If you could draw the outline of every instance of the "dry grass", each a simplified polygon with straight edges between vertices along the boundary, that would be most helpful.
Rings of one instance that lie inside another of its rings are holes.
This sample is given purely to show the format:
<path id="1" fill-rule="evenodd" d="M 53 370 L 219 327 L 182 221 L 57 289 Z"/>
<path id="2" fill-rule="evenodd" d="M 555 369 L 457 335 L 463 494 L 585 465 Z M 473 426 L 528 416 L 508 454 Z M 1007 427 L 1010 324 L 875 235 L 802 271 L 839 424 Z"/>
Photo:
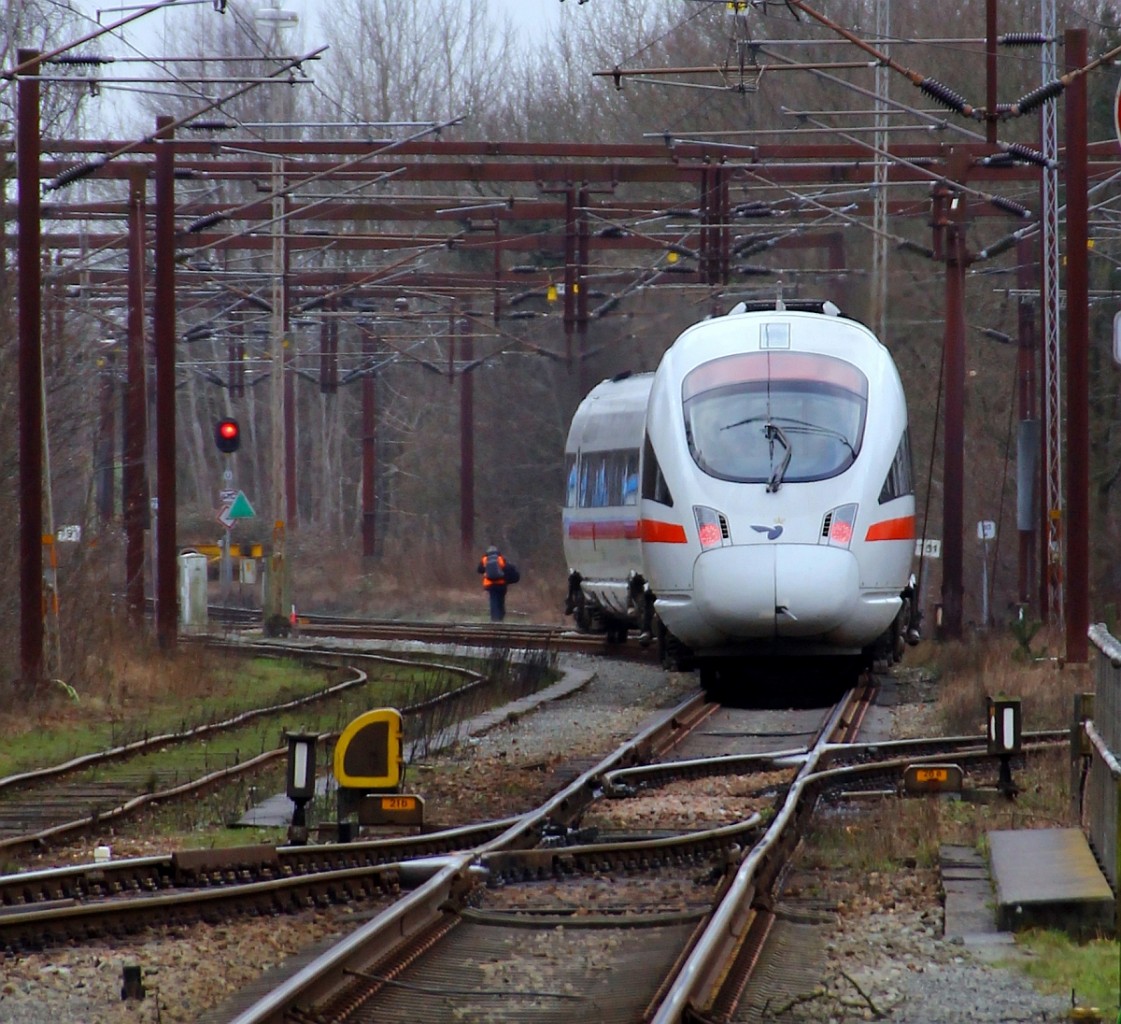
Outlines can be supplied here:
<path id="1" fill-rule="evenodd" d="M 423 547 L 403 554 L 394 571 L 387 571 L 384 558 L 374 567 L 362 567 L 361 560 L 345 556 L 301 557 L 295 570 L 292 587 L 298 607 L 321 612 L 385 619 L 469 621 L 489 618 L 488 605 L 473 555 L 465 559 L 459 550 Z M 562 571 L 538 569 L 515 559 L 521 571 L 522 581 L 510 588 L 507 599 L 507 615 L 510 621 L 554 625 L 564 625 L 565 580 Z"/>
<path id="2" fill-rule="evenodd" d="M 971 799 L 942 797 L 890 798 L 869 804 L 835 808 L 818 819 L 812 844 L 816 865 L 887 871 L 936 864 L 940 843 L 984 847 L 986 833 L 995 830 L 1078 826 L 1071 804 L 1071 772 L 1068 744 L 1064 741 L 1044 753 L 1033 753 L 1013 771 L 1013 780 L 1019 791 L 1014 800 L 977 790 L 994 788 L 997 778 L 973 778 Z M 1062 643 L 1037 633 L 1028 651 L 1012 631 L 995 631 L 966 643 L 924 643 L 906 655 L 903 671 L 935 678 L 935 702 L 917 710 L 907 733 L 984 736 L 987 725 L 987 699 L 999 695 L 1021 698 L 1024 731 L 1065 730 L 1070 726 L 1075 694 L 1093 690 L 1092 667 L 1066 664 L 1041 654 L 1047 645 L 1061 649 Z"/>
<path id="3" fill-rule="evenodd" d="M 924 643 L 908 654 L 905 665 L 922 667 L 933 674 L 937 681 L 938 717 L 943 731 L 949 735 L 985 733 L 987 698 L 1001 696 L 1021 698 L 1024 732 L 1067 728 L 1071 722 L 1075 694 L 1093 691 L 1092 666 L 1067 664 L 1046 654 L 1046 650 L 1062 650 L 1062 639 L 1039 633 L 1033 638 L 1030 649 L 1026 649 L 1012 631 L 992 631 L 967 643 Z"/>
<path id="4" fill-rule="evenodd" d="M 87 657 L 83 672 L 72 677 L 71 690 L 57 684 L 45 684 L 29 704 L 6 704 L 0 708 L 0 736 L 15 737 L 37 730 L 63 728 L 69 723 L 123 722 L 135 717 L 144 718 L 152 707 L 174 694 L 177 701 L 205 703 L 219 682 L 235 670 L 228 657 L 196 647 L 181 647 L 171 656 L 157 651 L 154 646 L 133 640 L 129 643 L 114 643 Z"/>

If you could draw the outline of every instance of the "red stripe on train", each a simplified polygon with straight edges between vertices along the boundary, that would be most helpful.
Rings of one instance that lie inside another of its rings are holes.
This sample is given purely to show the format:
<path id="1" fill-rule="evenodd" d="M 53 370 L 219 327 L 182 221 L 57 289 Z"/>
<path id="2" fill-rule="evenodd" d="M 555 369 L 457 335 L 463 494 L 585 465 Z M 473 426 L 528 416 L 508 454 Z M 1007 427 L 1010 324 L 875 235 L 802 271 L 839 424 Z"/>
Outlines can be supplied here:
<path id="1" fill-rule="evenodd" d="M 686 536 L 684 528 L 678 524 L 643 519 L 645 520 L 634 520 L 574 521 L 567 524 L 568 538 L 575 540 L 640 540 L 650 543 L 686 543 Z"/>
<path id="2" fill-rule="evenodd" d="M 687 539 L 684 527 L 679 524 L 654 520 L 644 519 L 641 523 L 643 541 L 649 543 L 686 543 Z"/>
<path id="3" fill-rule="evenodd" d="M 912 515 L 883 521 L 870 525 L 867 531 L 865 541 L 900 540 L 913 540 L 915 536 L 915 517 Z"/>
<path id="4" fill-rule="evenodd" d="M 568 538 L 579 540 L 619 540 L 626 539 L 635 540 L 640 538 L 640 525 L 638 520 L 604 520 L 600 521 L 575 521 L 568 524 Z"/>

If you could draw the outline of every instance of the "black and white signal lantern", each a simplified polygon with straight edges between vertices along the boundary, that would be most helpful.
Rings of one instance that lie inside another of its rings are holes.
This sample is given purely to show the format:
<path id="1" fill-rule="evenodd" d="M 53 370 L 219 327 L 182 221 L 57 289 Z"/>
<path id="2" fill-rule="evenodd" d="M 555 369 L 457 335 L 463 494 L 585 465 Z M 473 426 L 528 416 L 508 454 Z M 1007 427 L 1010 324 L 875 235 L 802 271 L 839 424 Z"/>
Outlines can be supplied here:
<path id="1" fill-rule="evenodd" d="M 315 772 L 317 735 L 313 733 L 291 733 L 287 733 L 288 751 L 286 794 L 295 806 L 289 834 L 290 841 L 294 844 L 307 843 L 306 805 L 315 796 L 316 776 Z"/>
<path id="2" fill-rule="evenodd" d="M 215 428 L 215 439 L 217 447 L 222 453 L 231 454 L 237 451 L 240 445 L 240 428 L 236 419 L 227 417 L 218 421 Z"/>
<path id="3" fill-rule="evenodd" d="M 999 792 L 1010 799 L 1019 791 L 1011 776 L 1011 757 L 1022 752 L 1022 712 L 1020 699 L 1001 695 L 995 698 L 987 697 L 988 724 L 987 741 L 988 753 L 1000 756 Z"/>

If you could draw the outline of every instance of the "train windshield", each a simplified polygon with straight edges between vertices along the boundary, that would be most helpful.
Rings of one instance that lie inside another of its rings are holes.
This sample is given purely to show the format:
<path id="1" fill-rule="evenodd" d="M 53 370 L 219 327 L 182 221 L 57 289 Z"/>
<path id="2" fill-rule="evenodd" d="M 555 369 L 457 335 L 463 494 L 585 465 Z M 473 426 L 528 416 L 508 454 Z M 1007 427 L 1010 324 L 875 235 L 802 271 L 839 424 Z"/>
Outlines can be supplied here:
<path id="1" fill-rule="evenodd" d="M 777 490 L 782 484 L 826 479 L 844 472 L 854 462 L 861 447 L 866 416 L 868 387 L 867 377 L 854 365 L 828 355 L 788 352 L 745 353 L 718 359 L 697 367 L 684 378 L 682 390 L 686 432 L 691 455 L 704 472 L 717 478 L 748 483 L 766 483 L 769 490 Z"/>

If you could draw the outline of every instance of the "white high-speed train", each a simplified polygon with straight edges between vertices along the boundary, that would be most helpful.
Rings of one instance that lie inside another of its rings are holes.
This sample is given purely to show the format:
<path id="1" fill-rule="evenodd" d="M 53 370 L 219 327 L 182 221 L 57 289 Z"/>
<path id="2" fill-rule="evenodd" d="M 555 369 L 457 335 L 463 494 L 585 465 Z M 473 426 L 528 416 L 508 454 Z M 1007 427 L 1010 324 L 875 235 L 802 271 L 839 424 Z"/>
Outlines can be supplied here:
<path id="1" fill-rule="evenodd" d="M 856 669 L 901 656 L 903 640 L 918 641 L 911 570 L 915 539 L 915 506 L 906 404 L 899 375 L 889 352 L 867 328 L 826 304 L 777 304 L 737 308 L 689 327 L 665 353 L 656 372 L 619 376 L 596 385 L 576 410 L 567 439 L 563 541 L 570 572 L 566 610 L 583 630 L 606 631 L 609 640 L 623 640 L 632 627 L 647 641 L 657 635 L 667 667 L 699 667 L 705 689 L 719 689 L 738 673 L 743 657 L 828 656 Z"/>

